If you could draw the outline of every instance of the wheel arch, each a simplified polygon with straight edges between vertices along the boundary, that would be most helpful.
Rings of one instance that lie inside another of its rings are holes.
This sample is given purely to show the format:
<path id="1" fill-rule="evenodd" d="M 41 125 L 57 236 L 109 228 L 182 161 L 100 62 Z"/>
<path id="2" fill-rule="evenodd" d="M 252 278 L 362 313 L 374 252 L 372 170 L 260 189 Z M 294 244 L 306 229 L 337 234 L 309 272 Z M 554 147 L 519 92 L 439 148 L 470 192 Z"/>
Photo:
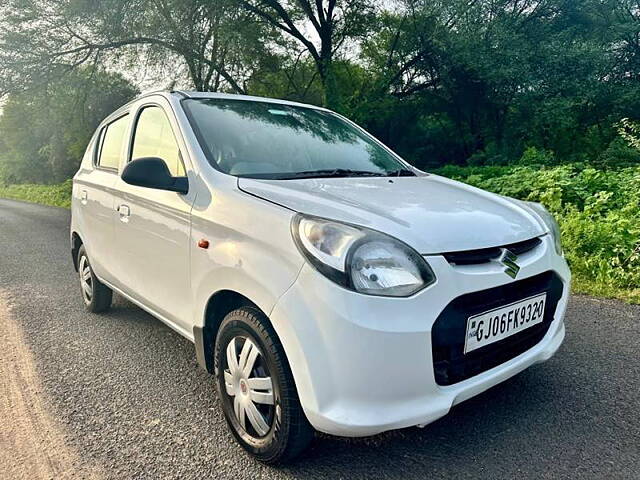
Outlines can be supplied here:
<path id="1" fill-rule="evenodd" d="M 82 239 L 78 233 L 74 231 L 71 235 L 71 251 L 73 264 L 76 271 L 78 271 L 78 260 L 77 258 L 79 250 L 83 243 Z"/>
<path id="2" fill-rule="evenodd" d="M 203 326 L 194 326 L 193 329 L 197 361 L 200 366 L 210 373 L 214 373 L 213 350 L 218 330 L 225 316 L 232 311 L 238 308 L 245 307 L 252 307 L 266 314 L 263 310 L 259 307 L 250 299 L 244 295 L 234 290 L 225 289 L 216 292 L 210 296 L 207 302 L 205 310 Z"/>

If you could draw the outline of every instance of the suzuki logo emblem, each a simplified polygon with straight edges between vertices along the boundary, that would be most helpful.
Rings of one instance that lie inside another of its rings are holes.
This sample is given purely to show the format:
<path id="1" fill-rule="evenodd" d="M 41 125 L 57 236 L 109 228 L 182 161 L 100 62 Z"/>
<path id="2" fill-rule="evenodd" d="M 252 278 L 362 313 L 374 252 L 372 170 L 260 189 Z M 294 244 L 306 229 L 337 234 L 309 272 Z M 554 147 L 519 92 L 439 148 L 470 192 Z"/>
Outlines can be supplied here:
<path id="1" fill-rule="evenodd" d="M 502 254 L 499 259 L 499 262 L 503 264 L 507 268 L 503 271 L 512 278 L 515 279 L 520 269 L 516 262 L 518 257 L 511 251 L 505 248 Z"/>

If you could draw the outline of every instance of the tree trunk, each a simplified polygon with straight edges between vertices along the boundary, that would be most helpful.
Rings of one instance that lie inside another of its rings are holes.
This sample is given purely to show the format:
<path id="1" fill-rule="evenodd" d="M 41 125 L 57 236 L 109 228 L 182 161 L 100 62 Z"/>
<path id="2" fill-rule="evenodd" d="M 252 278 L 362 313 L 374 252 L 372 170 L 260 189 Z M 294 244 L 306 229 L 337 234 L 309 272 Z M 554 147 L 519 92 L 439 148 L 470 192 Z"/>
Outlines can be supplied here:
<path id="1" fill-rule="evenodd" d="M 323 106 L 335 110 L 339 109 L 341 103 L 338 84 L 335 74 L 332 56 L 330 41 L 327 47 L 323 41 L 320 58 L 318 62 L 318 70 L 323 90 Z"/>
<path id="2" fill-rule="evenodd" d="M 330 82 L 330 71 L 331 67 L 330 62 L 331 61 L 321 60 L 318 63 L 318 71 L 322 87 L 322 105 L 328 108 L 332 108 L 329 92 L 330 88 L 329 84 Z"/>

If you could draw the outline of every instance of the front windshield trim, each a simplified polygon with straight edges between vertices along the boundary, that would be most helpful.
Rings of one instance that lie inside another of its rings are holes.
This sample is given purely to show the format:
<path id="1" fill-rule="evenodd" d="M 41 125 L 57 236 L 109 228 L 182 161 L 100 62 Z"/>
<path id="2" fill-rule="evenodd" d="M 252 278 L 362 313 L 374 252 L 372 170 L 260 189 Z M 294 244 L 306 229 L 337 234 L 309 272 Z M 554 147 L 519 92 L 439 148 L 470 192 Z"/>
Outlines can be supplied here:
<path id="1" fill-rule="evenodd" d="M 372 143 L 383 150 L 396 162 L 398 168 L 388 172 L 377 172 L 371 171 L 369 176 L 358 172 L 355 176 L 388 177 L 401 176 L 398 171 L 410 171 L 413 177 L 427 174 L 416 169 L 383 143 L 357 124 L 340 114 L 324 108 L 303 104 L 290 104 L 286 102 L 275 102 L 265 98 L 264 102 L 252 99 L 219 97 L 198 97 L 181 98 L 179 102 L 198 143 L 211 167 L 222 174 L 237 178 L 246 178 L 276 180 L 293 180 L 296 172 L 258 173 L 232 173 L 225 171 L 216 163 L 214 155 L 207 143 L 198 123 L 195 119 L 191 110 L 182 104 L 188 102 L 234 102 L 265 103 L 302 109 L 322 113 L 336 118 L 350 126 Z M 309 178 L 323 178 L 330 177 L 319 174 L 315 177 L 300 177 L 300 179 Z M 341 175 L 342 179 L 349 175 Z M 330 178 L 338 178 L 336 175 Z"/>

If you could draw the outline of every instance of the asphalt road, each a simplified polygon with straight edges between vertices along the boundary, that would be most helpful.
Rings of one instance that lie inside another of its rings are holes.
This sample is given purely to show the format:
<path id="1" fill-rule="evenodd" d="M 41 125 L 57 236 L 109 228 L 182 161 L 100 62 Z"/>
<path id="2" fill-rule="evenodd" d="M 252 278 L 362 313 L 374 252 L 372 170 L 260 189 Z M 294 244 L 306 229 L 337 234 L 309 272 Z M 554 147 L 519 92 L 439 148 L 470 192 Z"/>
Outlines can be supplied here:
<path id="1" fill-rule="evenodd" d="M 640 308 L 613 301 L 581 297 L 572 298 L 567 317 L 567 339 L 555 357 L 454 408 L 446 417 L 423 429 L 411 428 L 364 439 L 350 440 L 320 436 L 301 459 L 289 467 L 276 469 L 260 465 L 242 452 L 228 432 L 215 394 L 212 377 L 197 368 L 193 345 L 120 296 L 109 314 L 99 316 L 85 313 L 68 248 L 69 211 L 0 199 L 0 287 L 9 298 L 12 312 L 34 357 L 42 395 L 63 428 L 65 443 L 78 454 L 83 466 L 93 466 L 108 478 L 458 478 L 640 478 Z"/>

